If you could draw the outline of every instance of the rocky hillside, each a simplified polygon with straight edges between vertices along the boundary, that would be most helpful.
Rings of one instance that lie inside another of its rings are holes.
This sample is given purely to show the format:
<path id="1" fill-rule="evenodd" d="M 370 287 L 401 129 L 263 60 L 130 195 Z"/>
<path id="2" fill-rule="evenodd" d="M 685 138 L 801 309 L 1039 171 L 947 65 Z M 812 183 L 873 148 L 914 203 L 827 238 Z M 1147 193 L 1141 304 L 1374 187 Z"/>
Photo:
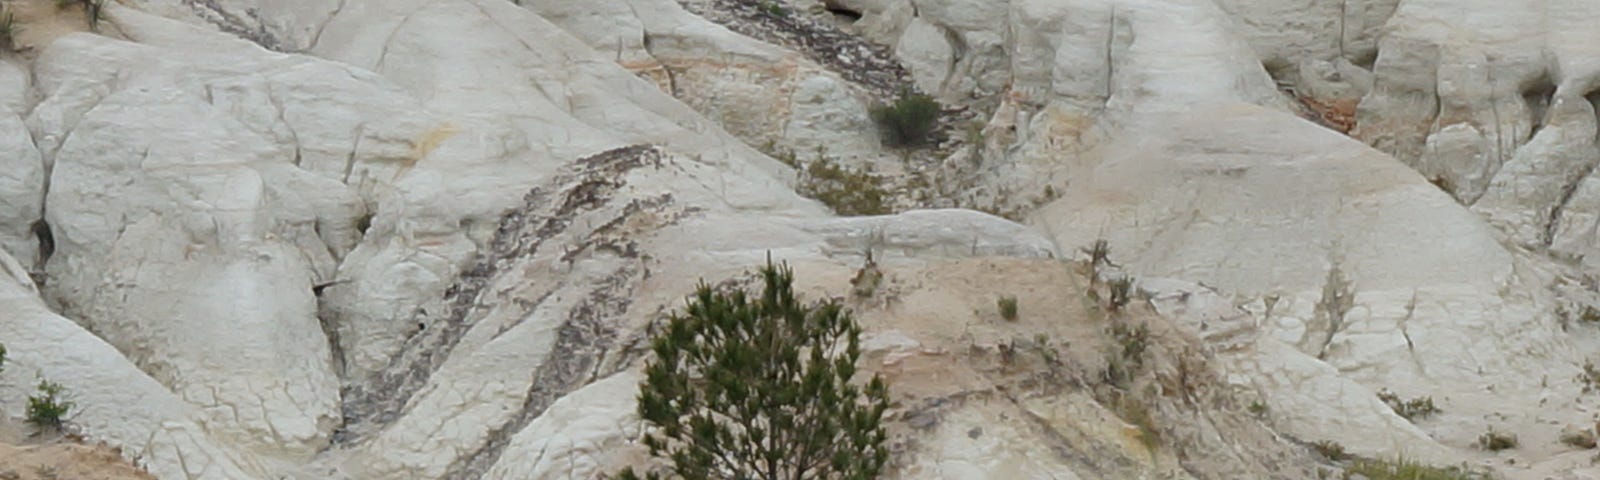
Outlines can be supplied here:
<path id="1" fill-rule="evenodd" d="M 1600 3 L 1558 0 L 3 0 L 0 24 L 0 345 L 0 413 L 17 425 L 40 378 L 62 384 L 74 405 L 66 428 L 94 448 L 0 435 L 0 475 L 12 459 L 79 454 L 131 479 L 107 454 L 165 479 L 588 479 L 647 461 L 633 404 L 651 326 L 679 307 L 698 280 L 741 286 L 768 256 L 793 264 L 806 298 L 840 297 L 864 323 L 864 368 L 891 381 L 890 478 L 1373 478 L 1370 460 L 1415 462 L 1507 479 L 1594 479 L 1600 369 L 1600 218 Z M 926 146 L 886 148 L 872 109 L 913 91 L 939 100 L 938 125 Z M 1132 279 L 1128 306 L 1110 301 L 1120 278 Z M 1017 298 L 1017 319 L 1001 318 L 996 299 Z M 866 291 L 850 280 L 866 269 L 883 280 Z"/>

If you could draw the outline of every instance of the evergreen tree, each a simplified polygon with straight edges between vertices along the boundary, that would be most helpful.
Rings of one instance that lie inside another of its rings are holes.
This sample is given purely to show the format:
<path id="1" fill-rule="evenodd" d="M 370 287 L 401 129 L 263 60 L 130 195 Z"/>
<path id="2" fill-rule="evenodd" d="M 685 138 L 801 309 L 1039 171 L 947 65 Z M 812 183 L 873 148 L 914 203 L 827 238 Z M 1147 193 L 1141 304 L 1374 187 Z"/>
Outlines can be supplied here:
<path id="1" fill-rule="evenodd" d="M 886 434 L 881 422 L 888 405 L 886 384 L 875 374 L 864 388 L 849 383 L 856 373 L 861 329 L 841 306 L 832 301 L 812 306 L 803 305 L 792 292 L 793 274 L 787 266 L 774 266 L 770 261 L 760 272 L 766 286 L 759 298 L 748 298 L 744 291 L 722 292 L 702 283 L 690 301 L 686 313 L 673 315 L 668 325 L 651 340 L 655 357 L 648 365 L 638 398 L 638 414 L 650 427 L 643 441 L 654 456 L 670 461 L 670 475 L 686 479 L 769 480 L 862 480 L 876 478 L 887 463 Z M 618 476 L 624 479 L 640 478 L 631 468 Z M 664 478 L 653 471 L 644 478 Z"/>

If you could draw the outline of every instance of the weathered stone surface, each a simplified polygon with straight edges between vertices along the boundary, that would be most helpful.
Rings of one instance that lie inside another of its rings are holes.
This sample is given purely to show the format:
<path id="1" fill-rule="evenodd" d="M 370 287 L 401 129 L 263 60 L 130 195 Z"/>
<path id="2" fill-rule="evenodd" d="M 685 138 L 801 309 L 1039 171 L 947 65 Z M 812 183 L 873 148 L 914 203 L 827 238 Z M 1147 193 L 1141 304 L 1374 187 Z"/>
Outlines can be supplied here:
<path id="1" fill-rule="evenodd" d="M 1344 0 L 1337 2 L 1310 0 L 1271 1 L 1247 0 L 1222 0 L 1217 3 L 1232 17 L 1268 69 L 1292 73 L 1292 68 L 1307 61 L 1343 59 L 1356 61 L 1369 60 L 1377 54 L 1377 41 L 1386 22 L 1401 2 L 1397 0 Z"/>
<path id="2" fill-rule="evenodd" d="M 891 419 L 897 474 L 905 478 L 1275 478 L 1314 478 L 1321 464 L 1293 440 L 1339 442 L 1356 453 L 1492 466 L 1511 478 L 1581 477 L 1591 468 L 1556 437 L 1592 421 L 1578 373 L 1599 346 L 1588 323 L 1600 206 L 1593 93 L 1600 69 L 1589 4 L 1567 0 L 1330 2 L 1226 0 L 829 0 L 377 1 L 111 1 L 95 34 L 34 28 L 34 48 L 0 66 L 0 224 L 0 263 L 20 287 L 0 291 L 0 336 L 17 359 L 0 384 L 0 406 L 14 415 L 35 370 L 82 392 L 83 433 L 129 449 L 162 478 L 566 478 L 643 462 L 630 403 L 648 324 L 677 306 L 696 280 L 737 282 L 769 256 L 798 266 L 810 297 L 842 296 L 868 326 L 866 367 L 892 377 L 898 404 Z M 836 218 L 792 190 L 794 171 L 752 147 L 809 158 L 817 150 L 935 185 L 891 187 L 917 205 L 985 205 L 1032 225 L 965 210 L 918 210 L 880 217 Z M 913 83 L 949 103 L 938 149 L 886 158 L 865 111 Z M 1150 327 L 1139 370 L 1121 379 L 1112 364 L 1129 340 L 1105 329 L 1124 321 Z M 1406 398 L 1432 396 L 1443 412 L 1424 420 L 1403 420 L 1375 396 L 1385 387 Z M 1136 301 L 1117 313 L 1100 306 L 1119 271 L 1136 275 Z M 1114 264 L 1087 283 L 1080 248 L 1106 237 Z M 1492 455 L 1471 445 L 1488 428 L 1519 434 L 1524 447 Z M 865 297 L 846 286 L 870 253 L 885 282 Z M 24 280 L 42 252 L 48 308 Z M 1023 314 L 1013 322 L 997 318 L 995 297 L 1017 295 Z M 37 28 L 43 14 L 79 15 L 77 8 L 27 10 Z M 1293 117 L 1295 110 L 1368 145 Z M 48 219 L 50 244 L 32 225 Z"/>
<path id="3" fill-rule="evenodd" d="M 50 311 L 41 298 L 23 266 L 8 254 L 0 250 L 0 313 L 0 337 L 7 349 L 6 364 L 0 379 L 0 392 L 7 400 L 36 394 L 32 389 L 42 378 L 63 385 L 74 405 L 69 424 L 92 440 L 103 441 L 121 447 L 124 453 L 142 459 L 143 466 L 160 478 L 226 479 L 263 478 L 268 469 L 254 456 L 230 448 L 209 434 L 204 414 L 145 373 L 97 335 Z M 21 418 L 22 402 L 7 401 L 4 410 L 9 417 Z"/>
<path id="4" fill-rule="evenodd" d="M 1362 102 L 1355 136 L 1417 168 L 1430 178 L 1436 178 L 1466 204 L 1476 202 L 1504 163 L 1510 161 L 1538 128 L 1546 124 L 1545 110 L 1557 98 L 1575 98 L 1590 92 L 1600 70 L 1593 41 L 1595 34 L 1581 19 L 1592 14 L 1596 6 L 1585 2 L 1529 0 L 1517 2 L 1457 2 L 1427 1 L 1405 2 L 1397 9 L 1381 41 L 1374 71 L 1377 79 L 1373 92 Z"/>
<path id="5" fill-rule="evenodd" d="M 1395 445 L 1416 443 L 1417 434 L 1385 415 L 1373 416 L 1371 400 L 1349 395 L 1336 403 L 1314 394 L 1316 406 L 1293 399 L 1309 388 L 1341 392 L 1346 378 L 1375 392 L 1387 388 L 1407 397 L 1430 396 L 1440 402 L 1440 420 L 1418 424 L 1433 438 L 1454 449 L 1470 448 L 1474 418 L 1497 411 L 1495 428 L 1525 435 L 1553 435 L 1538 418 L 1554 417 L 1572 423 L 1577 412 L 1510 409 L 1499 401 L 1533 403 L 1576 395 L 1573 384 L 1551 380 L 1568 376 L 1584 356 L 1560 326 L 1544 284 L 1553 274 L 1503 248 L 1497 232 L 1408 169 L 1376 151 L 1287 116 L 1251 107 L 1234 107 L 1173 120 L 1164 139 L 1150 138 L 1105 148 L 1100 166 L 1035 217 L 1065 247 L 1109 239 L 1113 258 L 1137 275 L 1190 279 L 1239 297 L 1264 299 L 1266 307 L 1257 311 L 1262 339 L 1295 347 L 1307 357 L 1298 360 L 1274 343 L 1245 348 L 1260 366 L 1237 372 L 1275 395 L 1266 399 L 1296 405 L 1280 426 L 1305 439 L 1332 438 L 1361 453 L 1380 454 Z M 1434 449 L 1429 458 L 1448 460 L 1449 450 Z M 1497 401 L 1478 400 L 1487 389 Z"/>

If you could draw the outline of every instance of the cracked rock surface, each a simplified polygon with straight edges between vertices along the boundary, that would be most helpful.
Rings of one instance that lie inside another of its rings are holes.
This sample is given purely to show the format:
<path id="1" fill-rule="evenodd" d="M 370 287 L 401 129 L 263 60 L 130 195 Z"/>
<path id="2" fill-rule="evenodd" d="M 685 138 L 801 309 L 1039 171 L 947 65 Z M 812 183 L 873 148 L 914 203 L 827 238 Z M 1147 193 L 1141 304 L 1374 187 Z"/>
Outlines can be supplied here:
<path id="1" fill-rule="evenodd" d="M 768 256 L 794 265 L 805 298 L 841 297 L 865 326 L 863 367 L 892 382 L 890 478 L 1320 478 L 1348 466 L 1307 446 L 1336 443 L 1354 455 L 1466 466 L 1516 480 L 1600 476 L 1588 452 L 1561 438 L 1594 427 L 1593 359 L 1600 353 L 1599 273 L 1600 57 L 1592 4 L 1565 0 L 1049 0 L 124 0 L 105 3 L 96 23 L 83 6 L 14 0 L 18 36 L 0 59 L 0 341 L 8 353 L 0 384 L 0 443 L 44 441 L 10 433 L 40 378 L 63 384 L 76 404 L 70 430 L 161 479 L 586 479 L 647 462 L 633 403 L 649 330 L 701 281 L 739 287 Z M 891 215 L 846 218 L 795 192 L 815 190 L 795 167 L 826 159 L 860 169 L 882 184 Z M 911 89 L 943 102 L 932 146 L 908 150 L 882 147 L 870 110 Z M 1439 412 L 1405 418 L 1378 394 L 1432 400 Z M 1489 453 L 1476 442 L 1488 430 L 1517 435 L 1520 447 Z M 1106 303 L 1122 277 L 1135 301 L 1119 309 Z M 883 280 L 865 293 L 850 282 L 865 267 Z M 996 300 L 1018 298 L 1018 319 L 1000 319 Z"/>

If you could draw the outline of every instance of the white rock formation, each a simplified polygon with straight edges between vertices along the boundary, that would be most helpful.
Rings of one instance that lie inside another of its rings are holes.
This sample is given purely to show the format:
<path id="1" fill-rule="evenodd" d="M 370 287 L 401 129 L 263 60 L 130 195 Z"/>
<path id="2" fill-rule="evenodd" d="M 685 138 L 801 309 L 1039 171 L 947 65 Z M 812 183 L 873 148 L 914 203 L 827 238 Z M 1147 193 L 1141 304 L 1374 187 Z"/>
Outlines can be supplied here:
<path id="1" fill-rule="evenodd" d="M 24 93 L 28 91 L 26 73 L 10 63 L 0 61 L 0 89 L 11 94 L 0 100 L 0 249 L 10 251 L 31 269 L 37 258 L 40 243 L 33 230 L 36 221 L 42 220 L 45 180 L 45 165 L 22 118 L 28 107 Z"/>
<path id="2" fill-rule="evenodd" d="M 206 101 L 205 93 L 218 88 L 178 76 L 182 65 L 159 70 L 158 50 L 89 36 L 70 36 L 56 42 L 39 61 L 58 68 L 41 69 L 40 88 L 46 99 L 36 111 L 37 136 L 46 145 L 53 165 L 46 217 L 55 233 L 56 254 L 48 265 L 50 297 L 184 399 L 212 414 L 217 429 L 238 440 L 307 457 L 322 445 L 338 417 L 337 383 L 310 289 L 314 264 L 333 265 L 326 248 L 313 232 L 318 215 L 338 215 L 343 209 L 337 197 L 303 199 L 282 189 L 298 183 L 324 192 L 333 181 L 274 164 L 291 164 L 292 157 Z"/>
<path id="3" fill-rule="evenodd" d="M 42 379 L 62 384 L 75 408 L 69 413 L 71 425 L 94 440 L 115 444 L 159 478 L 264 478 L 271 469 L 251 455 L 230 448 L 210 435 L 202 413 L 128 361 L 118 350 L 77 324 L 48 310 L 22 265 L 7 253 L 0 251 L 0 320 L 0 334 L 9 350 L 0 383 L 0 392 L 6 399 L 25 398 Z M 21 416 L 20 403 L 5 402 L 7 416 Z"/>
<path id="4" fill-rule="evenodd" d="M 0 339 L 13 354 L 0 383 L 0 410 L 15 416 L 36 374 L 66 384 L 83 409 L 72 423 L 90 438 L 121 446 L 163 478 L 566 478 L 643 462 L 631 402 L 647 324 L 678 305 L 695 280 L 728 281 L 769 257 L 794 262 L 810 295 L 838 295 L 869 252 L 887 274 L 878 293 L 850 300 L 869 329 L 867 366 L 892 378 L 899 404 L 892 419 L 899 478 L 1129 478 L 1175 472 L 1181 478 L 1311 478 L 1322 465 L 1290 439 L 1336 441 L 1361 454 L 1491 466 L 1513 478 L 1580 477 L 1592 470 L 1556 440 L 1563 428 L 1593 424 L 1579 368 L 1600 346 L 1585 318 L 1600 248 L 1600 189 L 1595 96 L 1600 65 L 1590 3 L 1567 1 L 827 0 L 828 7 L 863 14 L 849 29 L 885 44 L 872 49 L 814 25 L 808 1 L 783 1 L 781 14 L 753 0 L 438 0 L 133 0 L 108 3 L 97 33 L 63 34 L 0 65 L 0 250 Z M 793 171 L 753 147 L 890 163 L 865 112 L 896 88 L 911 83 L 983 118 L 983 128 L 949 140 L 950 158 L 903 168 L 950 169 L 961 191 L 1031 215 L 1029 226 L 966 210 L 921 210 L 880 217 L 836 218 L 792 190 Z M 1101 237 L 1150 301 L 1113 316 L 1098 308 L 1068 258 Z M 1129 389 L 1105 382 L 1121 340 L 1102 329 L 1120 321 L 1146 322 L 1153 338 Z M 1375 394 L 1386 387 L 1405 398 L 1432 396 L 1443 412 L 1414 422 L 1395 415 Z M 1524 447 L 1498 455 L 1474 450 L 1473 439 L 1491 427 L 1521 435 Z M 1291 115 L 1298 110 L 1356 124 L 1355 141 Z M 998 295 L 1018 295 L 1024 315 L 1013 323 L 989 313 Z M 910 73 L 875 63 L 895 53 Z M 47 256 L 37 292 L 27 275 Z M 1142 421 L 1123 396 L 1144 400 Z M 1252 398 L 1271 410 L 1251 415 Z"/>
<path id="5" fill-rule="evenodd" d="M 1373 417 L 1373 399 L 1353 397 L 1333 372 L 1376 392 L 1388 388 L 1407 398 L 1430 396 L 1440 402 L 1440 419 L 1420 425 L 1438 442 L 1465 450 L 1483 429 L 1483 416 L 1494 416 L 1490 426 L 1532 437 L 1555 437 L 1544 418 L 1581 423 L 1581 412 L 1513 408 L 1579 396 L 1571 379 L 1593 341 L 1572 338 L 1559 323 L 1545 285 L 1552 275 L 1507 251 L 1492 228 L 1392 158 L 1298 119 L 1254 107 L 1234 107 L 1173 120 L 1163 135 L 1106 147 L 1102 163 L 1036 217 L 1064 245 L 1088 245 L 1101 236 L 1109 240 L 1114 258 L 1136 275 L 1190 279 L 1234 295 L 1271 299 L 1258 318 L 1263 344 L 1251 348 L 1256 380 L 1287 418 L 1279 426 L 1304 439 L 1334 439 L 1363 454 L 1382 455 L 1403 444 L 1433 461 L 1450 459 L 1391 416 Z M 1320 392 L 1343 392 L 1331 402 Z M 1297 347 L 1303 358 L 1279 344 Z"/>

